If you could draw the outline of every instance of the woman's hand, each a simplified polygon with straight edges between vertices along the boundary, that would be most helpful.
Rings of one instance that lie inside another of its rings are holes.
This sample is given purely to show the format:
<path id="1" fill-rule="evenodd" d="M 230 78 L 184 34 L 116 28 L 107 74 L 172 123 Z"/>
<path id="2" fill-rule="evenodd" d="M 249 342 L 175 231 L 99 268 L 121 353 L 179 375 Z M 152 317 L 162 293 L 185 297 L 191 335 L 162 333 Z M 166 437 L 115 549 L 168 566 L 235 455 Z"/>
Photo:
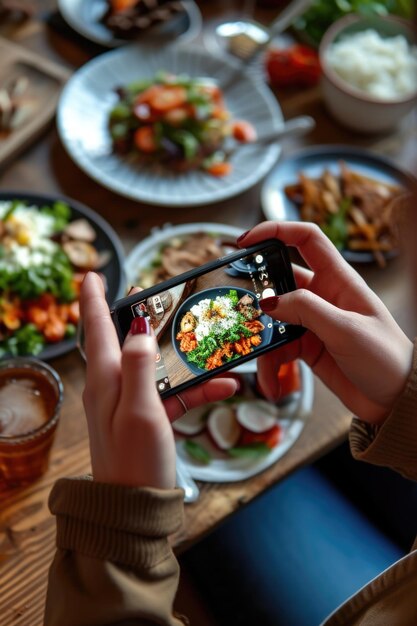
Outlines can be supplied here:
<path id="1" fill-rule="evenodd" d="M 303 359 L 329 388 L 335 393 L 350 410 L 363 420 L 373 423 L 381 423 L 389 413 L 396 399 L 402 392 L 411 369 L 413 346 L 394 320 L 384 305 L 340 254 L 318 227 L 310 224 L 264 222 L 239 239 L 239 245 L 245 247 L 267 239 L 278 238 L 287 245 L 296 247 L 311 271 L 295 266 L 294 271 L 299 289 L 284 295 L 260 300 L 262 310 L 275 319 L 295 324 L 300 324 L 308 329 L 302 338 L 258 359 L 258 370 L 259 382 L 265 395 L 275 399 L 280 396 L 277 374 L 280 364 L 298 358 Z"/>
<path id="2" fill-rule="evenodd" d="M 156 389 L 155 376 L 156 340 L 144 318 L 140 324 L 137 317 L 121 350 L 104 295 L 103 284 L 98 275 L 91 272 L 86 275 L 81 291 L 81 309 L 85 335 L 85 349 L 87 360 L 86 384 L 83 396 L 88 425 L 93 475 L 97 481 L 135 486 L 145 486 L 161 488 L 172 488 L 175 484 L 175 443 L 170 422 L 184 414 L 184 408 L 176 396 L 169 397 L 163 404 Z M 237 390 L 235 380 L 219 378 L 181 393 L 182 398 L 188 408 L 227 398 Z"/>

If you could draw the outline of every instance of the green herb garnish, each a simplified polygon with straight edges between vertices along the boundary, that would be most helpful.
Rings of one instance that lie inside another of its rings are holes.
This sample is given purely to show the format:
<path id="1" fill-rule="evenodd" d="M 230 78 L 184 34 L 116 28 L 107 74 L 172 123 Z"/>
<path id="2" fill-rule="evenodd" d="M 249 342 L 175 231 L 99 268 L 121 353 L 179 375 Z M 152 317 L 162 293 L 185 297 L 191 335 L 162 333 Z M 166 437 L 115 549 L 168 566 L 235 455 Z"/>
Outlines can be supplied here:
<path id="1" fill-rule="evenodd" d="M 232 448 L 227 451 L 230 456 L 237 458 L 249 458 L 254 459 L 262 457 L 268 454 L 271 450 L 265 443 L 259 442 L 254 442 L 254 443 L 243 446 L 236 447 Z"/>
<path id="2" fill-rule="evenodd" d="M 209 464 L 212 458 L 209 452 L 200 444 L 196 442 L 191 440 L 187 440 L 184 444 L 184 448 L 189 456 L 201 463 L 205 464 Z"/>
<path id="3" fill-rule="evenodd" d="M 339 251 L 347 247 L 348 237 L 347 213 L 352 203 L 351 198 L 344 198 L 340 204 L 338 212 L 329 216 L 327 222 L 320 226 L 325 235 L 329 238 Z"/>

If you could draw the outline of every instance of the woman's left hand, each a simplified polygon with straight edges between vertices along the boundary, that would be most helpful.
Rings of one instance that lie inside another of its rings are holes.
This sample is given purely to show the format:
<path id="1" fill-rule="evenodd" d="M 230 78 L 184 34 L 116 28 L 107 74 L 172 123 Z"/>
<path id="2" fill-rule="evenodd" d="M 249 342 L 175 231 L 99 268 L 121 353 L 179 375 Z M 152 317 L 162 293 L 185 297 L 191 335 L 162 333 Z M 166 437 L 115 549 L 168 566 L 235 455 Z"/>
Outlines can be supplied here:
<path id="1" fill-rule="evenodd" d="M 91 272 L 85 276 L 81 294 L 81 309 L 85 335 L 85 349 L 87 360 L 86 384 L 83 396 L 89 433 L 93 477 L 96 481 L 134 486 L 144 486 L 160 488 L 171 488 L 175 486 L 175 444 L 170 422 L 184 414 L 184 408 L 178 397 L 173 396 L 162 402 L 156 387 L 155 376 L 155 363 L 157 347 L 155 336 L 144 323 L 138 329 L 138 324 L 133 326 L 121 349 L 105 298 L 103 284 L 98 275 Z M 230 378 L 217 378 L 182 392 L 181 397 L 188 409 L 230 397 L 236 390 L 236 382 Z"/>

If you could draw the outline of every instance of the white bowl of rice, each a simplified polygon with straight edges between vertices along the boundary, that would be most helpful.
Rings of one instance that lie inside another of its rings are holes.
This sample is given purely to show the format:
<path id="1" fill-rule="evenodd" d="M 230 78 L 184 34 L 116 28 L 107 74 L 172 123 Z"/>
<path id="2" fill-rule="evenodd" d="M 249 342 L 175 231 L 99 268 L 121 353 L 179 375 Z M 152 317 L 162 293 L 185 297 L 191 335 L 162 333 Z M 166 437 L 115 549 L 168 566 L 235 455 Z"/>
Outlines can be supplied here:
<path id="1" fill-rule="evenodd" d="M 386 132 L 392 130 L 413 108 L 417 101 L 417 46 L 412 23 L 392 16 L 384 17 L 367 17 L 356 15 L 349 15 L 335 22 L 324 35 L 319 50 L 323 72 L 322 81 L 322 93 L 327 108 L 338 121 L 349 128 L 359 132 L 370 133 Z"/>

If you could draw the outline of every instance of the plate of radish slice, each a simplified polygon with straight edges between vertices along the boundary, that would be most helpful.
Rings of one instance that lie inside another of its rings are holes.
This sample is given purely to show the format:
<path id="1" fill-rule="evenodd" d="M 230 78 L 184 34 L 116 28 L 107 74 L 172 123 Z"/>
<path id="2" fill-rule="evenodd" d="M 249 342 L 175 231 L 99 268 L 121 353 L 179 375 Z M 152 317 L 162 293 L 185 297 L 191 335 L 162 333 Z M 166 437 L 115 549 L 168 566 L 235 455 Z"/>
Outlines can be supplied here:
<path id="1" fill-rule="evenodd" d="M 194 479 L 209 482 L 233 482 L 247 479 L 265 470 L 279 460 L 293 445 L 301 433 L 312 408 L 314 392 L 314 384 L 312 372 L 303 362 L 296 361 L 282 367 L 280 373 L 280 381 L 283 398 L 278 405 L 263 399 L 256 390 L 254 376 L 238 376 L 240 387 L 237 394 L 229 400 L 193 409 L 173 424 L 176 441 L 177 454 Z"/>

